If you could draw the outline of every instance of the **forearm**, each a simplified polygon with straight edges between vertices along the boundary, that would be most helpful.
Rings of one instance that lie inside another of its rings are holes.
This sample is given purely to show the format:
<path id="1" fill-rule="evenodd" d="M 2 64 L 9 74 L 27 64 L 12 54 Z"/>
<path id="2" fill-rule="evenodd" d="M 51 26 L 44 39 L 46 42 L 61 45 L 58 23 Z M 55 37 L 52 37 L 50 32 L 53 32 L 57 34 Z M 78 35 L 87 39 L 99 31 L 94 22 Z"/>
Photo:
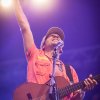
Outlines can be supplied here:
<path id="1" fill-rule="evenodd" d="M 22 31 L 25 30 L 23 31 L 27 30 L 30 30 L 30 26 L 28 21 L 26 17 L 20 4 L 19 0 L 14 0 L 14 5 L 16 17 L 18 21 L 18 23 Z"/>
<path id="2" fill-rule="evenodd" d="M 33 44 L 35 46 L 32 32 L 31 31 L 29 23 L 21 7 L 19 0 L 14 0 L 14 7 L 17 20 L 19 25 L 22 32 L 23 42 L 25 51 L 26 51 L 32 47 Z"/>

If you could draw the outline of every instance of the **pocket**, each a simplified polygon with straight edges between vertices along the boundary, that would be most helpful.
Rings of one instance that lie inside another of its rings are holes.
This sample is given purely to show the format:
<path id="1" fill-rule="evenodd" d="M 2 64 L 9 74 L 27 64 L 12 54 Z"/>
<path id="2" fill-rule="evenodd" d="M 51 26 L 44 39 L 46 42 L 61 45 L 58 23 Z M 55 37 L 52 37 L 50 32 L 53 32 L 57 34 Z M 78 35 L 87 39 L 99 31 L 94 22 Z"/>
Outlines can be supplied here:
<path id="1" fill-rule="evenodd" d="M 43 62 L 39 61 L 38 61 L 35 63 L 36 67 L 36 74 L 39 75 L 43 76 L 44 75 L 49 72 L 48 71 L 48 70 L 50 66 L 50 63 Z"/>

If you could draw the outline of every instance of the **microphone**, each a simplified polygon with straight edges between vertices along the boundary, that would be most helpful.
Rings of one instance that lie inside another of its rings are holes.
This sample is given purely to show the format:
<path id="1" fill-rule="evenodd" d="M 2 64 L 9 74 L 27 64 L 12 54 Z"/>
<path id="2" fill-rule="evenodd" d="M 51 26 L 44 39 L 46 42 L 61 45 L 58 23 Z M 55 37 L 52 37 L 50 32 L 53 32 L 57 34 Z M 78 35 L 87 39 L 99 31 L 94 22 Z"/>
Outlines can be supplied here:
<path id="1" fill-rule="evenodd" d="M 54 49 L 54 50 L 58 50 L 61 54 L 62 52 L 62 48 L 64 45 L 64 43 L 61 39 L 56 45 Z"/>

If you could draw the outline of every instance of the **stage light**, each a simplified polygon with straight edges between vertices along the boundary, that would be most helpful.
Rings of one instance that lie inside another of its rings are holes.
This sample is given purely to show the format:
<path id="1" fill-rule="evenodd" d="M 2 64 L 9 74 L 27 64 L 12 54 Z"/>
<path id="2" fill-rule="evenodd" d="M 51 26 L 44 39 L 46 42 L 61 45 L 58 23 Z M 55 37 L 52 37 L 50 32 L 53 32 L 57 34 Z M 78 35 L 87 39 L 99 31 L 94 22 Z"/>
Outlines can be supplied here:
<path id="1" fill-rule="evenodd" d="M 0 2 L 2 7 L 7 8 L 11 7 L 12 5 L 12 0 L 1 0 Z"/>
<path id="2" fill-rule="evenodd" d="M 57 0 L 34 0 L 32 1 L 33 5 L 33 8 L 38 11 L 43 11 L 41 12 L 45 11 L 49 11 L 51 8 L 52 10 L 55 4 L 56 6 L 55 1 Z"/>

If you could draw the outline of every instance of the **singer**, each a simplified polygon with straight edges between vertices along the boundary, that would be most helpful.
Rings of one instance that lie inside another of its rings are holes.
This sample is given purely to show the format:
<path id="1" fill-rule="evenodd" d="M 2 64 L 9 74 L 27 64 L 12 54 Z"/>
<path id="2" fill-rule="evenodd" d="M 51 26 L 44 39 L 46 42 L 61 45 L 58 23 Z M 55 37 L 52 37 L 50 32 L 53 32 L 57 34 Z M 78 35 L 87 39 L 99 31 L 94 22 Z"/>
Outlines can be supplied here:
<path id="1" fill-rule="evenodd" d="M 66 73 L 65 65 L 64 64 L 60 59 L 60 55 L 62 54 L 62 50 L 64 45 L 64 37 L 65 39 L 64 33 L 62 29 L 58 27 L 51 27 L 47 32 L 43 38 L 40 47 L 40 49 L 37 48 L 35 44 L 33 34 L 32 36 L 32 31 L 31 31 L 29 23 L 21 7 L 19 0 L 14 0 L 14 9 L 15 13 L 19 26 L 20 27 L 23 39 L 24 48 L 28 64 L 27 69 L 27 82 L 31 82 L 41 84 L 43 84 L 50 80 L 50 76 L 52 72 L 52 68 L 53 60 L 52 58 L 53 54 L 55 48 L 59 48 L 59 44 L 60 42 L 59 56 L 56 62 L 55 75 L 56 76 L 60 76 L 65 78 L 67 82 L 71 83 L 69 78 Z M 84 88 L 83 90 L 79 90 L 72 93 L 68 96 L 65 97 L 65 100 L 82 100 L 84 96 L 85 91 L 84 92 Z M 95 80 L 91 78 L 93 76 L 90 76 L 84 81 L 85 85 L 85 90 L 90 90 L 92 88 L 97 84 L 96 80 Z M 72 66 L 70 66 L 71 72 L 73 79 L 73 83 L 75 83 L 79 81 L 78 76 L 75 70 Z"/>

